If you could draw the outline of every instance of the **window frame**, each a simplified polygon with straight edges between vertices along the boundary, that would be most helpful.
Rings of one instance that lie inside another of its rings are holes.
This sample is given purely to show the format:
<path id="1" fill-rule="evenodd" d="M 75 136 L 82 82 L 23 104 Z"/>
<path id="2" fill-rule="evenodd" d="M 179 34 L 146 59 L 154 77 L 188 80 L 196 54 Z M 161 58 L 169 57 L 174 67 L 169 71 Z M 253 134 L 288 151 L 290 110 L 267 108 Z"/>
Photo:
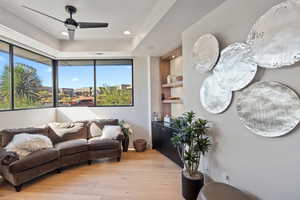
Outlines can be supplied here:
<path id="1" fill-rule="evenodd" d="M 64 107 L 73 108 L 70 106 L 59 105 L 57 101 L 58 99 L 58 70 L 59 64 L 58 66 L 59 61 L 89 61 L 93 62 L 94 68 L 93 72 L 94 84 L 93 83 L 94 91 L 94 105 L 89 107 L 93 108 L 93 107 L 97 108 L 124 107 L 135 107 L 135 100 L 134 96 L 135 92 L 134 81 L 134 69 L 135 71 L 134 61 L 132 58 L 124 59 L 54 59 L 50 57 L 26 48 L 8 42 L 0 39 L 0 42 L 9 45 L 9 53 L 10 83 L 10 109 L 0 110 L 0 113 L 3 112 L 15 111 L 30 110 L 44 109 Z M 42 56 L 51 60 L 52 66 L 51 64 L 52 70 L 52 97 L 53 99 L 52 106 L 39 107 L 29 108 L 15 108 L 14 79 L 14 47 L 16 47 L 38 55 Z M 131 97 L 132 101 L 130 105 L 97 105 L 96 101 L 97 95 L 96 75 L 97 61 L 105 61 L 116 61 L 125 60 L 130 62 L 132 67 L 131 68 L 131 81 L 132 88 Z M 75 106 L 78 108 L 89 108 L 86 106 Z"/>
<path id="2" fill-rule="evenodd" d="M 54 59 L 53 59 L 49 57 L 25 48 L 23 47 L 17 46 L 19 45 L 10 44 L 10 58 L 11 64 L 10 68 L 11 72 L 10 71 L 11 81 L 11 100 L 12 98 L 11 106 L 13 111 L 24 110 L 40 109 L 44 109 L 55 108 L 55 106 L 54 100 L 55 102 L 54 95 L 54 79 L 56 78 L 53 73 L 54 71 L 55 66 L 53 64 Z M 50 60 L 51 61 L 51 65 L 48 66 L 52 68 L 52 106 L 47 106 L 28 108 L 16 108 L 14 99 L 15 100 L 14 75 L 14 49 L 15 47 L 29 52 L 33 54 L 37 54 L 38 55 L 46 58 Z"/>
<path id="3" fill-rule="evenodd" d="M 131 97 L 132 101 L 130 105 L 97 105 L 96 101 L 97 93 L 94 94 L 96 94 L 95 97 L 95 107 L 126 107 L 134 107 L 134 64 L 133 59 L 96 59 L 94 63 L 94 74 L 95 78 L 94 81 L 96 87 L 96 74 L 97 61 L 105 60 L 106 61 L 114 61 L 119 60 L 117 61 L 124 60 L 130 61 L 132 67 L 131 68 L 131 80 L 132 90 Z M 95 86 L 95 91 L 93 92 L 96 92 L 96 88 L 97 89 Z"/>
<path id="4" fill-rule="evenodd" d="M 12 83 L 13 79 L 12 75 L 13 76 L 12 70 L 13 64 L 12 55 L 11 57 L 12 51 L 12 45 L 9 43 L 5 41 L 1 40 L 0 41 L 2 43 L 4 43 L 8 45 L 9 52 L 8 53 L 9 58 L 8 61 L 8 66 L 10 71 L 9 71 L 10 87 L 10 101 L 9 99 L 10 104 L 9 109 L 6 109 L 0 110 L 0 112 L 5 112 L 13 110 L 13 104 L 14 106 L 13 102 L 14 96 L 13 98 L 12 92 L 14 92 L 13 87 L 12 89 L 13 84 Z"/>
<path id="5" fill-rule="evenodd" d="M 93 104 L 95 105 L 91 106 L 75 106 L 78 108 L 86 108 L 91 107 L 91 108 L 95 107 L 102 108 L 109 107 L 107 108 L 114 107 L 134 107 L 134 64 L 133 59 L 59 59 L 61 60 L 56 60 L 57 63 L 55 76 L 56 82 L 56 95 L 55 93 L 56 98 L 56 107 L 63 107 L 72 108 L 72 106 L 68 106 L 60 105 L 59 104 L 57 101 L 58 100 L 57 98 L 59 89 L 58 74 L 59 62 L 62 61 L 89 61 L 93 62 L 93 79 L 94 77 L 93 84 L 94 100 Z M 97 102 L 97 89 L 96 80 L 97 82 L 96 75 L 97 61 L 104 61 L 102 60 L 109 61 L 120 61 L 124 60 L 129 61 L 132 67 L 131 68 L 131 79 L 132 91 L 131 95 L 132 103 L 128 105 L 97 105 L 96 100 Z"/>

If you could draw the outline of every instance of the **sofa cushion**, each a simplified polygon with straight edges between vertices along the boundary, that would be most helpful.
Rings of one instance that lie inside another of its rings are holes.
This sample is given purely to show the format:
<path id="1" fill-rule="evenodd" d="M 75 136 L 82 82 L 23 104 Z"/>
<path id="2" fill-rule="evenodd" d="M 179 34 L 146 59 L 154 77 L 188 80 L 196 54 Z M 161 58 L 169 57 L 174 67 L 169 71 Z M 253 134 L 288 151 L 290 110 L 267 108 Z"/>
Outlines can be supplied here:
<path id="1" fill-rule="evenodd" d="M 87 139 L 87 132 L 86 125 L 83 123 L 75 122 L 73 123 L 50 123 L 49 126 L 49 136 L 53 143 L 56 144 L 56 143 L 70 140 L 77 139 Z"/>
<path id="2" fill-rule="evenodd" d="M 40 126 L 36 127 L 21 128 L 13 129 L 5 129 L 0 132 L 1 138 L 1 147 L 5 147 L 13 138 L 16 135 L 22 133 L 37 134 L 41 134 L 47 136 L 48 136 L 48 131 L 49 127 L 47 126 Z"/>
<path id="3" fill-rule="evenodd" d="M 71 155 L 72 154 L 81 152 L 86 151 L 88 150 L 88 146 L 87 141 L 86 139 L 73 139 L 75 140 L 71 140 L 62 142 L 56 144 L 55 147 L 60 153 L 61 156 Z"/>
<path id="4" fill-rule="evenodd" d="M 58 159 L 59 154 L 57 150 L 53 148 L 49 148 L 51 149 L 46 149 L 34 152 L 20 160 L 18 160 L 14 162 L 9 165 L 9 171 L 12 173 L 16 173 L 24 171 L 47 163 L 56 159 Z"/>
<path id="5" fill-rule="evenodd" d="M 96 138 L 92 138 L 88 140 L 88 144 L 89 150 L 103 150 L 114 149 L 118 149 L 119 147 L 119 142 L 115 140 L 109 139 L 102 139 L 99 137 L 94 137 Z"/>
<path id="6" fill-rule="evenodd" d="M 87 125 L 88 134 L 88 138 L 92 138 L 93 137 L 90 132 L 90 127 L 93 123 L 98 126 L 102 131 L 105 125 L 119 125 L 119 120 L 117 119 L 96 119 L 94 120 L 90 120 L 88 124 Z"/>
<path id="7" fill-rule="evenodd" d="M 98 137 L 102 136 L 103 133 L 101 128 L 95 123 L 93 121 L 89 127 L 89 132 L 92 138 L 93 137 Z"/>
<path id="8" fill-rule="evenodd" d="M 118 136 L 122 134 L 122 131 L 120 126 L 118 125 L 106 125 L 105 127 L 104 125 L 103 133 L 101 137 L 103 139 L 117 139 Z"/>

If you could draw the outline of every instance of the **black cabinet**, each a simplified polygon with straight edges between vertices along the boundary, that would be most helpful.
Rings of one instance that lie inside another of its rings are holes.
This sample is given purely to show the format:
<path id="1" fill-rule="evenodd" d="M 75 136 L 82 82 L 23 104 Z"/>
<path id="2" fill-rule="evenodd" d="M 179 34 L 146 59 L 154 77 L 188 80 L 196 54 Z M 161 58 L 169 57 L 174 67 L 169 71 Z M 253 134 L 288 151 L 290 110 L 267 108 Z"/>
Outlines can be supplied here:
<path id="1" fill-rule="evenodd" d="M 167 126 L 165 126 L 163 122 L 152 122 L 152 141 L 153 149 L 155 149 L 162 153 L 164 155 L 177 164 L 181 167 L 183 167 L 183 165 L 178 154 L 177 150 L 173 145 L 171 141 L 171 137 L 172 137 L 174 131 L 171 127 Z"/>

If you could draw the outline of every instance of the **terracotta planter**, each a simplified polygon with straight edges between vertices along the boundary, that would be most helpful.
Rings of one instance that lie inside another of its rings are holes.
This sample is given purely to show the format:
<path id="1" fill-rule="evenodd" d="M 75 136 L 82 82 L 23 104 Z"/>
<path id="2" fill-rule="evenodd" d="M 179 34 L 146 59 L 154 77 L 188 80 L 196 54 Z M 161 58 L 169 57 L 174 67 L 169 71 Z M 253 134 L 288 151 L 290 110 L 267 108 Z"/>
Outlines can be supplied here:
<path id="1" fill-rule="evenodd" d="M 200 191 L 204 184 L 204 179 L 203 175 L 199 172 L 199 177 L 193 178 L 192 178 L 184 171 L 182 171 L 182 194 L 185 199 L 186 200 L 197 200 L 198 195 Z"/>
<path id="2" fill-rule="evenodd" d="M 147 143 L 146 140 L 142 139 L 138 139 L 134 141 L 133 142 L 134 147 L 137 153 L 138 152 L 143 152 L 145 151 L 147 147 Z"/>
<path id="3" fill-rule="evenodd" d="M 128 151 L 129 143 L 129 137 L 127 136 L 125 136 L 122 142 L 123 152 L 127 152 Z"/>

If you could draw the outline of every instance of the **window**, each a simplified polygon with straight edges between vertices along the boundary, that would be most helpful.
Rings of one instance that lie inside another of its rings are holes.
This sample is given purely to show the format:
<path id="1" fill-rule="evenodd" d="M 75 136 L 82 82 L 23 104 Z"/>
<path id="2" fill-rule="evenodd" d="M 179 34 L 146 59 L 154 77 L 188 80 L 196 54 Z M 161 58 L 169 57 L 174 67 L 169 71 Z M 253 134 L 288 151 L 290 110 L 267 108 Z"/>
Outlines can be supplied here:
<path id="1" fill-rule="evenodd" d="M 133 106 L 133 60 L 62 60 L 57 62 L 47 57 L 8 43 L 0 41 L 0 111 L 20 109 L 43 108 L 59 106 Z M 52 64 L 57 63 L 57 68 Z M 53 83 L 56 87 L 54 91 Z"/>
<path id="2" fill-rule="evenodd" d="M 10 78 L 9 57 L 9 45 L 3 42 L 0 42 L 0 110 L 7 110 L 11 108 L 10 103 L 10 87 L 11 83 Z"/>
<path id="3" fill-rule="evenodd" d="M 132 60 L 96 60 L 96 89 L 97 87 L 96 104 L 98 106 L 129 106 L 133 105 L 133 98 L 132 75 Z"/>
<path id="4" fill-rule="evenodd" d="M 52 60 L 40 55 L 18 47 L 14 47 L 13 49 L 14 57 L 13 55 L 14 67 L 14 107 L 17 109 L 47 107 L 53 106 L 53 97 L 52 86 L 53 82 L 52 75 Z"/>
<path id="5" fill-rule="evenodd" d="M 84 61 L 79 61 L 74 60 L 72 61 L 59 61 L 58 72 L 58 106 L 94 106 L 94 63 L 92 60 Z"/>

